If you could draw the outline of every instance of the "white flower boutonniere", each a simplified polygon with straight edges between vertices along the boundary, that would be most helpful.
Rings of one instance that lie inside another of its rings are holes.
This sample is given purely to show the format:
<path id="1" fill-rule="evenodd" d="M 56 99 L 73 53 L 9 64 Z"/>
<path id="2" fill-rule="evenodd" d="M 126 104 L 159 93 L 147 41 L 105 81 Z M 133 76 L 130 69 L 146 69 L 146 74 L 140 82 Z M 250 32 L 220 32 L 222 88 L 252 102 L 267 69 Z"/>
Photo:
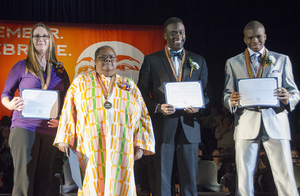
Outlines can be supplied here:
<path id="1" fill-rule="evenodd" d="M 130 88 L 130 89 L 134 89 L 135 85 L 133 80 L 132 79 L 128 79 L 128 84 Z"/>
<path id="2" fill-rule="evenodd" d="M 274 56 L 269 56 L 269 58 L 268 58 L 271 64 L 275 64 L 276 60 Z M 267 63 L 268 65 L 268 62 Z"/>
<path id="3" fill-rule="evenodd" d="M 194 70 L 198 70 L 199 68 L 199 67 L 198 63 L 197 63 L 190 58 L 192 57 L 188 57 L 189 63 L 191 68 L 190 75 L 191 78 L 192 73 Z"/>
<path id="4" fill-rule="evenodd" d="M 118 83 L 118 85 L 121 89 L 129 91 L 134 89 L 135 88 L 135 84 L 133 80 L 131 79 L 133 78 L 121 77 L 120 76 Z"/>
<path id="5" fill-rule="evenodd" d="M 270 65 L 275 64 L 276 60 L 274 56 L 271 56 L 267 54 L 266 55 L 264 59 L 264 63 L 263 70 L 266 66 Z"/>

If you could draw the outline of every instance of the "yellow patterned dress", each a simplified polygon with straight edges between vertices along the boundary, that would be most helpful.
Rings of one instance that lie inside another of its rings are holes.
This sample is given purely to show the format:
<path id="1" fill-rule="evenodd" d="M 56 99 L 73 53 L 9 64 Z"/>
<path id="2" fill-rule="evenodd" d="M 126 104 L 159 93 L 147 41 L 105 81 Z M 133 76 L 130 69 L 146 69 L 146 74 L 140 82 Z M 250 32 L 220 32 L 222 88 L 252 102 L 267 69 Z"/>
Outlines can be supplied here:
<path id="1" fill-rule="evenodd" d="M 116 79 L 113 85 L 113 89 L 107 101 L 112 102 L 112 108 L 108 109 L 103 108 L 106 101 L 95 72 L 79 76 L 74 80 L 69 89 L 66 96 L 54 145 L 56 145 L 61 142 L 69 144 L 70 147 L 76 150 L 79 160 L 83 182 L 82 190 L 79 190 L 78 195 L 83 196 L 92 196 L 101 195 L 105 196 L 122 195 L 127 196 L 136 195 L 133 169 L 134 163 L 134 146 L 138 146 L 144 150 L 144 155 L 154 154 L 154 136 L 151 121 L 147 109 L 140 92 L 135 84 L 132 88 L 126 90 L 122 89 L 122 84 L 129 80 L 116 74 Z M 111 80 L 110 79 L 100 75 L 99 78 L 108 89 Z"/>

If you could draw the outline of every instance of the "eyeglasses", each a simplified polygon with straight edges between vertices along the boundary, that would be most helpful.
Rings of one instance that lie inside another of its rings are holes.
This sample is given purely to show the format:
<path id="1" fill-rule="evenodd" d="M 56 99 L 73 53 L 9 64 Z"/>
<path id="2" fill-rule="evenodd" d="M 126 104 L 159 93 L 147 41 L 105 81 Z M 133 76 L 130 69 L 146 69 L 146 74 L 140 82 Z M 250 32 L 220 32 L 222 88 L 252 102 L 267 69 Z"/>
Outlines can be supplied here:
<path id="1" fill-rule="evenodd" d="M 43 36 L 38 35 L 34 35 L 33 38 L 35 40 L 39 40 L 41 37 L 43 40 L 47 40 L 51 37 L 48 35 L 41 35 Z"/>
<path id="2" fill-rule="evenodd" d="M 96 58 L 103 60 L 101 61 L 104 61 L 108 58 L 113 61 L 114 60 L 116 59 L 116 56 L 108 55 L 102 55 L 104 56 L 100 56 Z"/>

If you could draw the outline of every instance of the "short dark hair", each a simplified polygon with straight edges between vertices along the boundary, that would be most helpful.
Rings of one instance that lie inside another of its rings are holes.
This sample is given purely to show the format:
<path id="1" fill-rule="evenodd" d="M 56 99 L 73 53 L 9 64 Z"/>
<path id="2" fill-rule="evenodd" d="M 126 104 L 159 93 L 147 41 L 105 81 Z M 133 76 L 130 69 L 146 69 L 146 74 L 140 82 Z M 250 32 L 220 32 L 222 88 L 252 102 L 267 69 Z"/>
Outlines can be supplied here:
<path id="1" fill-rule="evenodd" d="M 166 32 L 166 29 L 169 24 L 178 23 L 182 23 L 183 25 L 183 22 L 180 18 L 176 17 L 171 17 L 165 21 L 164 26 L 164 32 Z"/>
<path id="2" fill-rule="evenodd" d="M 243 32 L 245 33 L 246 30 L 260 28 L 264 28 L 263 24 L 258 21 L 250 21 L 249 24 L 248 22 L 244 28 Z"/>
<path id="3" fill-rule="evenodd" d="M 98 48 L 97 49 L 95 52 L 95 59 L 93 60 L 96 60 L 98 55 L 100 51 L 101 50 L 105 48 L 109 48 L 112 49 L 112 50 L 116 56 L 116 53 L 114 49 L 110 46 L 109 45 L 105 45 L 103 46 L 102 46 Z"/>

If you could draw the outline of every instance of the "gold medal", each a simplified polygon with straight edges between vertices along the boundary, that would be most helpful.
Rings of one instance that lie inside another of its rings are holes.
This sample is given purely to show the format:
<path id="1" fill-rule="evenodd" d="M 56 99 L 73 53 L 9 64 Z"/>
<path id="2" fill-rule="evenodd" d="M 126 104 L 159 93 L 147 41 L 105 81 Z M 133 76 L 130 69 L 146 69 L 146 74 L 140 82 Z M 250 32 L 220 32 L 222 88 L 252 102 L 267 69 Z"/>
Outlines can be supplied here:
<path id="1" fill-rule="evenodd" d="M 104 106 L 106 109 L 110 109 L 112 106 L 112 104 L 108 101 L 107 100 L 104 104 Z"/>
<path id="2" fill-rule="evenodd" d="M 99 73 L 95 73 L 97 74 L 97 79 L 99 83 L 101 88 L 106 101 L 105 101 L 103 105 L 105 109 L 110 109 L 112 107 L 112 103 L 108 101 L 107 100 L 110 95 L 113 91 L 113 89 L 116 77 L 116 74 L 113 75 L 110 81 L 109 88 L 107 89 L 105 85 L 98 74 Z"/>

